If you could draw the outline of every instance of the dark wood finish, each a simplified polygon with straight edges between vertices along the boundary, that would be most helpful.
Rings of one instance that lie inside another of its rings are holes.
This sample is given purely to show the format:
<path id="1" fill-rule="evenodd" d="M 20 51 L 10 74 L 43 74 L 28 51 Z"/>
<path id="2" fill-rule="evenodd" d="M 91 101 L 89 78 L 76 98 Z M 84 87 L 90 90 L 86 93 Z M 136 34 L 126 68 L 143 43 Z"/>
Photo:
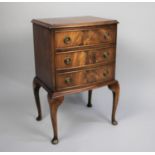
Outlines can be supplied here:
<path id="1" fill-rule="evenodd" d="M 32 20 L 33 24 L 35 63 L 36 75 L 33 81 L 33 86 L 34 94 L 38 112 L 37 120 L 41 120 L 42 116 L 39 95 L 39 90 L 41 86 L 47 91 L 52 123 L 53 127 L 53 131 L 54 135 L 52 141 L 53 145 L 58 143 L 57 115 L 57 111 L 59 106 L 63 101 L 65 95 L 70 94 L 88 91 L 88 102 L 87 106 L 90 107 L 92 106 L 91 100 L 92 96 L 92 90 L 99 87 L 108 86 L 112 90 L 113 94 L 112 124 L 116 125 L 115 115 L 118 102 L 119 92 L 119 85 L 115 78 L 116 49 L 117 21 L 95 17 L 86 16 L 88 17 L 62 18 L 48 19 Z"/>
<path id="2" fill-rule="evenodd" d="M 87 107 L 92 107 L 92 101 L 91 103 L 92 94 L 92 90 L 89 90 L 88 93 L 88 102 Z"/>
<path id="3" fill-rule="evenodd" d="M 52 36 L 52 32 L 47 29 L 44 28 L 34 24 L 33 26 L 34 40 L 35 62 L 36 76 L 52 89 L 53 89 L 54 85 L 53 80 L 54 80 L 54 76 L 52 76 L 52 72 L 54 72 L 54 71 L 51 67 L 54 65 L 52 61 L 52 56 L 53 58 L 52 51 L 52 46 L 51 42 Z"/>
<path id="4" fill-rule="evenodd" d="M 36 118 L 37 121 L 40 121 L 42 119 L 42 115 L 40 101 L 39 94 L 39 90 L 41 86 L 37 81 L 36 77 L 35 79 L 34 77 L 33 84 L 33 88 L 35 100 L 37 108 L 38 114 L 38 116 Z"/>

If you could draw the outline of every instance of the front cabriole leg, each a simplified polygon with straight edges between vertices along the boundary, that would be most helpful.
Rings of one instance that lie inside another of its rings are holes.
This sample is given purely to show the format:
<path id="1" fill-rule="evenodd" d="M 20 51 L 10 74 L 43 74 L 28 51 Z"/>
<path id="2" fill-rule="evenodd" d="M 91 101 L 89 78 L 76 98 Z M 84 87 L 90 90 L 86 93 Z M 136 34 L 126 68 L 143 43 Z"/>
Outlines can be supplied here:
<path id="1" fill-rule="evenodd" d="M 64 96 L 58 97 L 53 98 L 52 95 L 53 94 L 48 93 L 48 100 L 50 108 L 51 121 L 52 123 L 53 128 L 53 132 L 54 136 L 51 142 L 53 143 L 51 144 L 57 144 L 58 142 L 58 138 L 57 123 L 57 112 L 59 105 L 63 102 L 64 98 Z"/>
<path id="2" fill-rule="evenodd" d="M 113 101 L 112 116 L 112 123 L 113 125 L 117 125 L 118 124 L 115 118 L 116 112 L 116 111 L 118 104 L 119 97 L 120 89 L 118 81 L 115 82 L 115 83 L 108 85 L 109 89 L 112 91 L 113 95 Z"/>

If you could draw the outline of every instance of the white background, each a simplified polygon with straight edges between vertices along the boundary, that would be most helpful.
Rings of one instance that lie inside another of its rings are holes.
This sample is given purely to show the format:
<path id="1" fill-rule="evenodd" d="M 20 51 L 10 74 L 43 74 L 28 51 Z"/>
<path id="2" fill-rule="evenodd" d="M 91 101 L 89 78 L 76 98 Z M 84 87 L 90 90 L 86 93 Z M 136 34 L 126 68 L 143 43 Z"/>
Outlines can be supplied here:
<path id="1" fill-rule="evenodd" d="M 155 151 L 155 68 L 155 3 L 0 3 L 0 95 L 0 151 Z M 33 18 L 63 17 L 74 16 L 84 16 L 89 15 L 119 20 L 120 24 L 118 25 L 117 56 L 116 78 L 120 81 L 121 91 L 119 105 L 117 113 L 118 126 L 113 126 L 110 124 L 112 100 L 112 93 L 105 87 L 94 90 L 93 95 L 93 108 L 90 109 L 86 107 L 87 101 L 87 92 L 66 96 L 64 103 L 60 107 L 58 113 L 59 136 L 60 142 L 56 147 L 50 143 L 53 134 L 50 121 L 49 110 L 45 91 L 41 89 L 41 99 L 43 111 L 43 119 L 40 123 L 35 121 L 36 111 L 35 103 L 32 90 L 32 80 L 35 75 L 34 64 L 33 43 L 32 26 L 30 22 Z"/>

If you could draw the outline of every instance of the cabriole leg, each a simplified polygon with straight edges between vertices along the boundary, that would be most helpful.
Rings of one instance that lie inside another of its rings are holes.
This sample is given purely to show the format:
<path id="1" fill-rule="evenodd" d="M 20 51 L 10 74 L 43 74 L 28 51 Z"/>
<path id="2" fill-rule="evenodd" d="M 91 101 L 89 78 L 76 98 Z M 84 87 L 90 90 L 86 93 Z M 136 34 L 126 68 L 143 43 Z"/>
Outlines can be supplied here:
<path id="1" fill-rule="evenodd" d="M 36 104 L 38 113 L 38 116 L 36 118 L 37 121 L 40 121 L 42 118 L 41 105 L 40 104 L 39 91 L 40 87 L 41 87 L 39 83 L 38 83 L 36 78 L 34 78 L 33 83 L 33 90 Z"/>
<path id="2" fill-rule="evenodd" d="M 120 91 L 119 83 L 116 81 L 116 82 L 110 85 L 108 85 L 109 89 L 112 91 L 113 95 L 113 101 L 112 116 L 112 123 L 113 125 L 117 125 L 118 124 L 115 118 L 117 106 L 118 106 L 119 95 Z"/>
<path id="3" fill-rule="evenodd" d="M 92 107 L 91 99 L 92 97 L 92 90 L 89 90 L 88 93 L 88 102 L 87 107 Z"/>
<path id="4" fill-rule="evenodd" d="M 57 111 L 59 106 L 63 101 L 64 99 L 63 95 L 62 97 L 52 98 L 52 94 L 48 94 L 48 100 L 50 108 L 51 120 L 53 127 L 53 132 L 54 136 L 51 142 L 53 143 L 51 144 L 57 144 L 58 142 L 58 138 L 57 123 Z"/>

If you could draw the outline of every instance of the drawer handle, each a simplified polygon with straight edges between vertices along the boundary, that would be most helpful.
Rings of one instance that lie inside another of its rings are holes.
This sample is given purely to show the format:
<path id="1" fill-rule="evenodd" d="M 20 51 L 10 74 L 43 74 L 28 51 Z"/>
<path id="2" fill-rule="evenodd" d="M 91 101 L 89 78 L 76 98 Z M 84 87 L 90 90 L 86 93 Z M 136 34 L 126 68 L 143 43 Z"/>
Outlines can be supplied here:
<path id="1" fill-rule="evenodd" d="M 103 73 L 103 77 L 106 78 L 108 76 L 109 72 L 108 70 L 104 72 Z"/>
<path id="2" fill-rule="evenodd" d="M 109 52 L 107 51 L 105 51 L 102 56 L 103 56 L 104 59 L 107 59 L 109 55 Z"/>
<path id="3" fill-rule="evenodd" d="M 64 82 L 67 84 L 70 84 L 72 82 L 72 78 L 70 77 L 66 77 L 68 78 L 65 78 Z"/>
<path id="4" fill-rule="evenodd" d="M 67 36 L 64 38 L 64 43 L 67 44 L 69 44 L 71 42 L 71 38 Z"/>
<path id="5" fill-rule="evenodd" d="M 71 64 L 72 61 L 70 57 L 68 57 L 64 59 L 64 63 L 67 65 Z"/>
<path id="6" fill-rule="evenodd" d="M 108 39 L 109 35 L 109 32 L 104 32 L 104 38 L 107 39 Z"/>

